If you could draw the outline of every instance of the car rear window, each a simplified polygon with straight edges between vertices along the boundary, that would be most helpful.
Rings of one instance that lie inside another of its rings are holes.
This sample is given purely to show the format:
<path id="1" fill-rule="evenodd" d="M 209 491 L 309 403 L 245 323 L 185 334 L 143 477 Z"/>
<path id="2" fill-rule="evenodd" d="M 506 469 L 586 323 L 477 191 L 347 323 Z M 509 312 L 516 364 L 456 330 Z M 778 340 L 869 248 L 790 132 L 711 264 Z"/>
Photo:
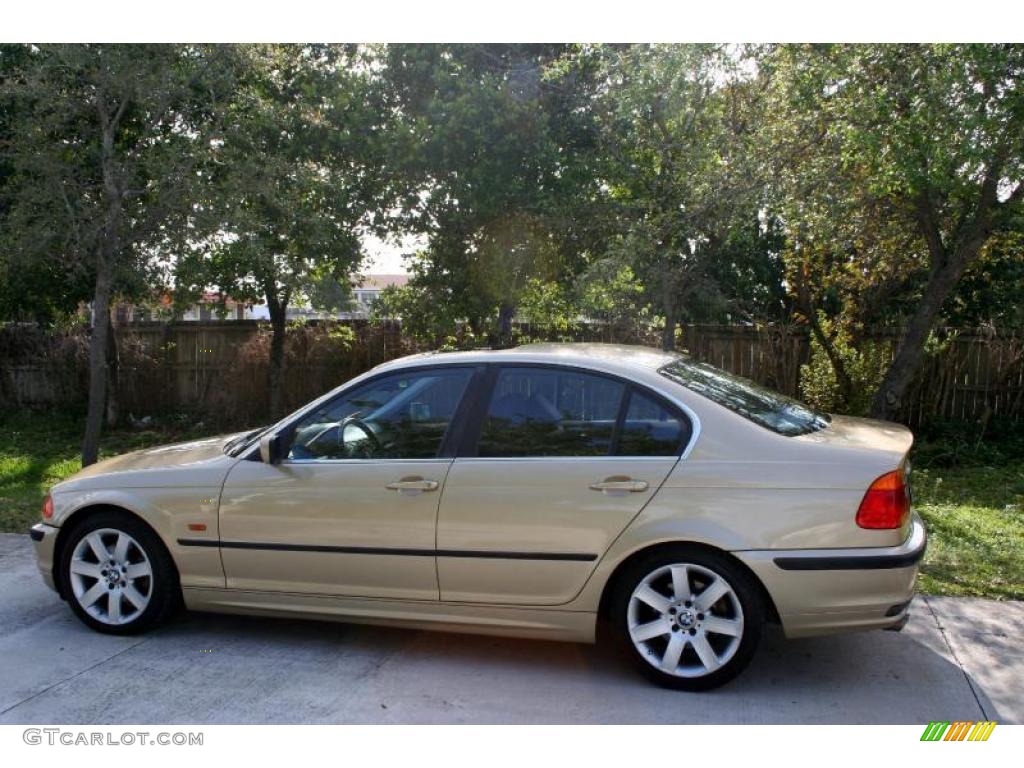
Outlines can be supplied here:
<path id="1" fill-rule="evenodd" d="M 828 426 L 829 416 L 813 410 L 799 401 L 761 386 L 747 379 L 724 371 L 707 364 L 696 362 L 684 356 L 658 369 L 662 375 L 764 427 L 782 435 L 793 436 L 813 432 Z"/>

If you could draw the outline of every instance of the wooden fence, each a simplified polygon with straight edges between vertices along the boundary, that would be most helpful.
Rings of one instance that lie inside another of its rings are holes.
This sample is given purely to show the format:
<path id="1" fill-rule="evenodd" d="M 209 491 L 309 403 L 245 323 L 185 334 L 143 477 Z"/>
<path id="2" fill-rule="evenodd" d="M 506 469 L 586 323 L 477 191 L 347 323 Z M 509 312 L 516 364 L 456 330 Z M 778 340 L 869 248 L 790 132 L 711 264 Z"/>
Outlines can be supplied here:
<path id="1" fill-rule="evenodd" d="M 221 322 L 126 325 L 117 329 L 120 358 L 117 380 L 118 408 L 137 417 L 152 413 L 182 411 L 203 413 L 212 419 L 240 423 L 256 423 L 265 418 L 267 357 L 270 329 L 253 321 L 225 321 Z M 1024 333 L 960 332 L 947 332 L 948 341 L 932 352 L 905 400 L 903 420 L 915 426 L 938 418 L 961 421 L 1024 420 Z M 354 321 L 290 332 L 287 348 L 286 405 L 293 408 L 380 362 L 415 351 L 415 346 L 402 336 L 400 325 L 370 326 L 366 322 Z M 694 325 L 681 328 L 680 345 L 695 358 L 752 379 L 787 394 L 798 395 L 801 367 L 811 356 L 807 329 L 793 326 L 728 326 Z M 10 345 L 0 344 L 0 404 L 42 406 L 84 400 L 85 389 L 83 344 L 69 345 L 64 339 L 62 357 L 10 353 Z M 657 344 L 656 332 L 622 331 L 592 325 L 567 334 L 573 339 Z M 868 337 L 892 354 L 899 333 L 881 329 Z M 526 336 L 535 335 L 527 325 L 519 329 Z"/>

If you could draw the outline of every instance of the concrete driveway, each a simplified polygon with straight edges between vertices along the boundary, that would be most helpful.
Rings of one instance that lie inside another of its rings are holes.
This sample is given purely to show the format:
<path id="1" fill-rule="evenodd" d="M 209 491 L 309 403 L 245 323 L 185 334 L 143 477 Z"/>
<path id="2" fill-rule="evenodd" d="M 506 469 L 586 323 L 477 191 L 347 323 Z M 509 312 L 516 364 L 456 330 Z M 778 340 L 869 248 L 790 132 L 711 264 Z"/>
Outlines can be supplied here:
<path id="1" fill-rule="evenodd" d="M 701 695 L 670 692 L 649 685 L 606 648 L 320 623 L 191 614 L 143 637 L 115 638 L 91 632 L 39 581 L 28 536 L 0 533 L 0 723 L 888 723 L 925 724 L 931 720 L 996 720 L 1001 723 L 1024 723 L 1024 603 L 919 597 L 905 631 L 786 641 L 777 631 L 769 634 L 748 671 L 724 689 Z"/>

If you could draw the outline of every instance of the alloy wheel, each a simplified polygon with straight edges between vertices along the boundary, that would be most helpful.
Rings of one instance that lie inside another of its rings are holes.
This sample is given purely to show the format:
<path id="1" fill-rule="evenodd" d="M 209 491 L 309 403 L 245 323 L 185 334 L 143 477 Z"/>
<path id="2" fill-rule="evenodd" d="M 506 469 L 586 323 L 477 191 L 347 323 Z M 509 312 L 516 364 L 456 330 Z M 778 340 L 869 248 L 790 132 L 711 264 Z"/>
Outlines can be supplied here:
<path id="1" fill-rule="evenodd" d="M 135 538 L 124 532 L 113 528 L 101 528 L 88 533 L 75 544 L 69 565 L 69 578 L 73 596 L 81 608 L 97 621 L 110 626 L 124 625 L 135 620 L 145 611 L 151 600 L 154 584 L 152 564 L 146 552 Z"/>
<path id="2" fill-rule="evenodd" d="M 739 598 L 733 587 L 723 576 L 704 566 L 691 563 L 677 563 L 659 567 L 640 580 L 629 599 L 627 611 L 627 628 L 630 639 L 641 657 L 660 672 L 679 678 L 698 678 L 711 674 L 728 663 L 739 650 L 744 631 L 744 614 Z"/>

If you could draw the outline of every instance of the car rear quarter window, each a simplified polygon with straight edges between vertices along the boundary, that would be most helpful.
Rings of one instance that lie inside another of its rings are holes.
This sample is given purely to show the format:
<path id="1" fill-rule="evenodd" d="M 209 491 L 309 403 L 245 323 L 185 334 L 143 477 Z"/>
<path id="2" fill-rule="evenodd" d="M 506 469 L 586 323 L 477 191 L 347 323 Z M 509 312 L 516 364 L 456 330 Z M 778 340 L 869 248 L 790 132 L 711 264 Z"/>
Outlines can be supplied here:
<path id="1" fill-rule="evenodd" d="M 670 456 L 678 454 L 689 427 L 675 412 L 668 409 L 665 405 L 634 389 L 630 394 L 625 416 L 620 429 L 615 454 L 621 456 Z"/>

